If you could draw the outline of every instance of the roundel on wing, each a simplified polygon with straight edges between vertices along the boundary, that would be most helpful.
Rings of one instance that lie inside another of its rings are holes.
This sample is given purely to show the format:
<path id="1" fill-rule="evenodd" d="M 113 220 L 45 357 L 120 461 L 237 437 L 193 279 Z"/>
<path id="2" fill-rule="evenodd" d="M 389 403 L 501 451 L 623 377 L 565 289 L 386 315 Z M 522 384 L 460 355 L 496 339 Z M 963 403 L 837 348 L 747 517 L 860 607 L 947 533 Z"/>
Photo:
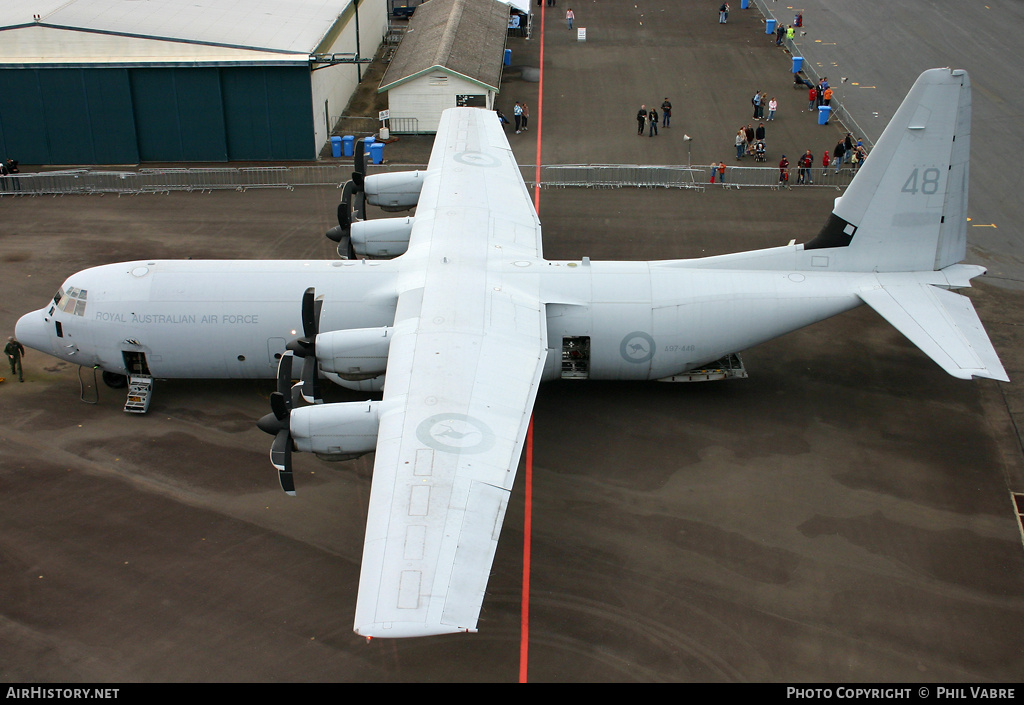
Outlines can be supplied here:
<path id="1" fill-rule="evenodd" d="M 496 167 L 500 165 L 500 161 L 492 155 L 475 151 L 467 151 L 453 154 L 455 161 L 465 164 L 478 167 Z"/>
<path id="2" fill-rule="evenodd" d="M 649 361 L 653 358 L 655 351 L 655 340 L 648 334 L 641 331 L 635 331 L 625 336 L 620 345 L 620 355 L 628 362 L 638 364 L 644 363 Z"/>
<path id="3" fill-rule="evenodd" d="M 440 413 L 424 419 L 417 427 L 417 438 L 425 445 L 438 451 L 460 453 L 481 453 L 490 449 L 494 443 L 494 435 L 490 428 L 480 420 L 464 414 L 452 413 Z"/>

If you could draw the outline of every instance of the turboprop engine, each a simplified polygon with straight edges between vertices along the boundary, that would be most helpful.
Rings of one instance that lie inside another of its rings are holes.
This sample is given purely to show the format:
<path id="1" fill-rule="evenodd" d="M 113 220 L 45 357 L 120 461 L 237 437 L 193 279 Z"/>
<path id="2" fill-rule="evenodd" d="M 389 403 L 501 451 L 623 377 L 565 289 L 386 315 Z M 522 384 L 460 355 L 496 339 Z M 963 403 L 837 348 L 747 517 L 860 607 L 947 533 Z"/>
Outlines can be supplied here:
<path id="1" fill-rule="evenodd" d="M 414 220 L 412 216 L 368 221 L 360 221 L 351 223 L 351 240 L 355 253 L 360 256 L 382 258 L 395 257 L 405 253 L 408 248 L 409 240 Z"/>
<path id="2" fill-rule="evenodd" d="M 291 410 L 289 427 L 296 451 L 313 453 L 328 460 L 345 460 L 359 457 L 375 450 L 379 423 L 378 401 L 344 402 L 306 406 Z"/>
<path id="3" fill-rule="evenodd" d="M 279 364 L 277 389 L 270 397 L 271 412 L 259 420 L 257 427 L 275 437 L 270 454 L 272 463 L 278 471 L 281 487 L 288 494 L 295 495 L 292 465 L 292 451 L 313 453 L 325 460 L 344 460 L 356 458 L 375 450 L 379 425 L 379 401 L 349 402 L 298 406 L 301 396 L 298 385 L 292 387 L 293 351 L 288 351 L 281 358 Z"/>
<path id="4" fill-rule="evenodd" d="M 363 188 L 368 203 L 375 205 L 386 211 L 397 211 L 409 209 L 417 205 L 425 174 L 423 171 L 412 171 L 376 174 L 365 177 Z"/>
<path id="5" fill-rule="evenodd" d="M 316 336 L 315 354 L 321 370 L 328 373 L 333 373 L 345 380 L 358 381 L 373 378 L 385 373 L 392 330 L 391 326 L 377 328 L 349 329 L 321 333 Z"/>

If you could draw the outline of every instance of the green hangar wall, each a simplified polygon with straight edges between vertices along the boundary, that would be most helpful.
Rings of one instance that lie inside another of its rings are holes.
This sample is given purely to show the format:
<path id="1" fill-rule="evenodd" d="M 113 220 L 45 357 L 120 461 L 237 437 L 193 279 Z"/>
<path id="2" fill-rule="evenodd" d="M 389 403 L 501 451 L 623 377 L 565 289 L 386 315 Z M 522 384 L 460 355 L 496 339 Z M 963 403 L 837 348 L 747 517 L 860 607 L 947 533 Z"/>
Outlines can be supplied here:
<path id="1" fill-rule="evenodd" d="M 46 67 L 0 68 L 0 156 L 18 159 L 21 163 L 68 165 L 134 164 L 141 162 L 203 162 L 303 160 L 316 158 L 309 65 L 271 66 Z"/>

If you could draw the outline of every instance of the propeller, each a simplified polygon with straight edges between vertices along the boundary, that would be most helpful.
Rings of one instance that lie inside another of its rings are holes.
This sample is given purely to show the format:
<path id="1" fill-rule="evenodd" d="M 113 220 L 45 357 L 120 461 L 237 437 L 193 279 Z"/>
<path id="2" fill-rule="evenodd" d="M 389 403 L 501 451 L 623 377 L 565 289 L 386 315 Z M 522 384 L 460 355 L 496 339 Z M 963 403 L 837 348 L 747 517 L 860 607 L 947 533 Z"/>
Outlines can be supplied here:
<path id="1" fill-rule="evenodd" d="M 295 496 L 295 492 L 292 468 L 292 460 L 293 442 L 290 430 L 290 414 L 295 405 L 292 393 L 292 368 L 293 356 L 292 352 L 286 352 L 280 357 L 278 369 L 277 390 L 270 395 L 271 413 L 264 416 L 257 423 L 258 429 L 275 436 L 270 453 L 271 463 L 277 468 L 281 487 L 286 494 Z"/>
<path id="2" fill-rule="evenodd" d="M 365 220 L 366 200 L 364 187 L 365 171 L 365 160 L 364 141 L 361 139 L 356 141 L 354 148 L 354 169 L 351 179 L 344 184 L 342 195 L 337 211 L 337 217 L 339 225 L 329 230 L 325 235 L 331 240 L 338 243 L 338 252 L 341 257 L 347 259 L 355 259 L 356 255 L 351 240 L 351 223 L 357 220 Z"/>
<path id="3" fill-rule="evenodd" d="M 303 398 L 314 403 L 322 403 L 316 355 L 316 337 L 319 331 L 320 316 L 323 301 L 316 299 L 314 287 L 310 287 L 304 292 L 302 300 L 302 319 L 303 335 L 289 342 L 285 347 L 297 357 L 303 358 L 303 365 L 301 373 L 302 384 L 301 388 Z"/>

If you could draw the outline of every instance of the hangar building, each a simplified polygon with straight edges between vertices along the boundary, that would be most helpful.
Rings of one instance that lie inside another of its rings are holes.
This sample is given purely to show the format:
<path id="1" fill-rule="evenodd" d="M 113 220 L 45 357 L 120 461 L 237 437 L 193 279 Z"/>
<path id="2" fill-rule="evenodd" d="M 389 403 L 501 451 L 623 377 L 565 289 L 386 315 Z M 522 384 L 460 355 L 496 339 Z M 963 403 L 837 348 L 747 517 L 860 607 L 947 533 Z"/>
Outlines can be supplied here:
<path id="1" fill-rule="evenodd" d="M 329 136 L 332 120 L 343 112 L 362 75 L 355 55 L 372 59 L 388 27 L 388 0 L 51 0 L 0 4 L 0 156 L 29 164 L 62 165 L 136 164 L 142 162 L 209 162 L 314 159 Z"/>

